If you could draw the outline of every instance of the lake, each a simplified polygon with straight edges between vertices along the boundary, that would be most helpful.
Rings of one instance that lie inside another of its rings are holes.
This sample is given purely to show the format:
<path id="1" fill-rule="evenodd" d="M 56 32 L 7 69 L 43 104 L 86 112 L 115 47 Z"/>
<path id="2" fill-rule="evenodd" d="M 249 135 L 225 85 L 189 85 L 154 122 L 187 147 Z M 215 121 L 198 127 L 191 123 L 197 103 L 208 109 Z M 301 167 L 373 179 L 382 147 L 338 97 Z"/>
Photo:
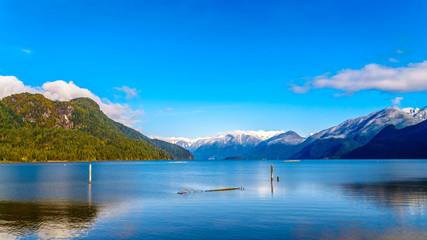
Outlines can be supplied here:
<path id="1" fill-rule="evenodd" d="M 0 164 L 0 239 L 39 239 L 62 238 L 95 239 L 316 239 L 427 239 L 427 160 L 368 160 L 310 160 L 297 162 L 275 161 L 178 161 L 92 162 L 92 185 L 88 185 L 88 163 Z M 202 192 L 205 190 L 241 186 L 246 188 L 241 190 L 214 192 Z M 274 165 L 274 182 L 270 181 L 270 165 Z M 186 194 L 176 194 L 183 189 L 194 190 Z M 281 176 L 278 183 L 276 176 Z"/>

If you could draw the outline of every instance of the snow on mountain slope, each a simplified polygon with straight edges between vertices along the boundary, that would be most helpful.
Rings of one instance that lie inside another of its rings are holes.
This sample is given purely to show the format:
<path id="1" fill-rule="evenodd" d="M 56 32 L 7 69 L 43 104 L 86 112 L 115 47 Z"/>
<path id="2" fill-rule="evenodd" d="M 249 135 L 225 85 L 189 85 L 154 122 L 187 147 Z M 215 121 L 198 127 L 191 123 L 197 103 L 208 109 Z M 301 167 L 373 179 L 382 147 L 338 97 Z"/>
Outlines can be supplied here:
<path id="1" fill-rule="evenodd" d="M 236 131 L 221 133 L 215 135 L 211 137 L 191 139 L 183 138 L 168 138 L 154 137 L 162 140 L 176 144 L 189 150 L 194 154 L 195 158 L 205 159 L 209 158 L 218 159 L 223 159 L 229 156 L 243 156 L 249 152 L 262 149 L 263 153 L 257 152 L 256 157 L 263 157 L 264 151 L 268 158 L 275 159 L 272 155 L 277 154 L 281 157 L 285 156 L 290 150 L 294 151 L 296 148 L 290 146 L 300 146 L 305 155 L 297 155 L 309 158 L 326 158 L 331 156 L 336 157 L 343 152 L 350 151 L 359 146 L 365 144 L 369 141 L 379 132 L 388 125 L 395 125 L 398 129 L 417 124 L 427 119 L 427 107 L 421 109 L 415 108 L 408 108 L 400 109 L 394 106 L 361 117 L 347 120 L 336 126 L 321 131 L 313 135 L 306 139 L 291 131 L 285 133 L 284 131 Z M 337 154 L 336 149 L 340 150 Z M 256 148 L 259 144 L 260 148 Z"/>
<path id="2" fill-rule="evenodd" d="M 403 111 L 407 114 L 414 117 L 422 120 L 426 120 L 427 118 L 427 107 L 425 107 L 421 109 L 417 108 L 403 108 L 402 111 Z"/>
<path id="3" fill-rule="evenodd" d="M 364 144 L 374 136 L 384 127 L 391 124 L 399 128 L 401 128 L 417 124 L 423 120 L 421 116 L 420 110 L 415 110 L 411 111 L 410 109 L 404 110 L 399 109 L 398 107 L 393 106 L 382 110 L 374 112 L 366 116 L 347 120 L 336 126 L 319 132 L 311 136 L 311 139 L 323 139 L 332 137 L 339 138 L 356 137 L 359 142 Z"/>
<path id="4" fill-rule="evenodd" d="M 280 134 L 266 140 L 264 143 L 268 145 L 281 144 L 293 145 L 297 145 L 301 143 L 305 140 L 305 138 L 292 131 L 288 131 L 288 132 Z"/>
<path id="5" fill-rule="evenodd" d="M 199 138 L 193 139 L 172 137 L 168 138 L 160 137 L 151 137 L 157 139 L 176 144 L 187 149 L 191 151 L 195 151 L 202 146 L 207 146 L 215 144 L 220 147 L 235 145 L 240 145 L 245 147 L 250 146 L 255 146 L 261 142 L 280 134 L 285 132 L 283 131 L 265 131 L 261 130 L 257 131 L 243 131 L 238 130 L 229 132 L 219 133 L 211 137 Z"/>

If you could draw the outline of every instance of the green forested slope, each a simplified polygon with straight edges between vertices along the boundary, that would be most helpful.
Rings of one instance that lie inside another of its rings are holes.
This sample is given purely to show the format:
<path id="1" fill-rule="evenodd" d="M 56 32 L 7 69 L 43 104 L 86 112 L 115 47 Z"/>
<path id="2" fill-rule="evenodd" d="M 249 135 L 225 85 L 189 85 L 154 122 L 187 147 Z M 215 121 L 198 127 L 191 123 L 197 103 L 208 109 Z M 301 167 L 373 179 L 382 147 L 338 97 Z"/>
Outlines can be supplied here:
<path id="1" fill-rule="evenodd" d="M 0 161 L 35 161 L 58 160 L 151 160 L 170 159 L 170 155 L 166 151 L 158 149 L 149 143 L 150 139 L 141 134 L 140 138 L 130 137 L 121 129 L 130 129 L 110 119 L 100 111 L 99 106 L 92 100 L 85 98 L 81 98 L 66 102 L 51 101 L 39 94 L 32 94 L 24 93 L 7 97 L 0 101 Z"/>
<path id="2" fill-rule="evenodd" d="M 121 131 L 128 137 L 132 139 L 141 140 L 147 142 L 156 147 L 160 149 L 164 150 L 169 153 L 171 159 L 178 160 L 194 160 L 194 158 L 190 151 L 187 150 L 175 144 L 156 139 L 151 139 L 137 131 L 131 128 L 127 127 L 120 123 L 116 122 L 115 123 L 115 124 L 119 129 Z"/>

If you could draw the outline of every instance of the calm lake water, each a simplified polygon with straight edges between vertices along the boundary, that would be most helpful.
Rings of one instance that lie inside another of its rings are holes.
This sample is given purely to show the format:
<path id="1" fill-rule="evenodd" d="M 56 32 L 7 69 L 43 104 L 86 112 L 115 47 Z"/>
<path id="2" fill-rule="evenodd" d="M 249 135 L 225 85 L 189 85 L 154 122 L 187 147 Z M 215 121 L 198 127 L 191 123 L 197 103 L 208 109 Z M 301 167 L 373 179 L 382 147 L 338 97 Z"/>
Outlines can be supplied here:
<path id="1" fill-rule="evenodd" d="M 181 163 L 169 161 L 125 162 L 92 162 L 92 185 L 88 186 L 88 163 L 0 164 L 0 239 L 30 239 L 71 238 L 94 239 L 307 239 L 427 239 L 427 161 L 400 160 L 396 161 L 338 161 L 315 160 L 295 162 L 275 161 L 189 161 Z M 180 195 L 176 192 L 187 189 L 203 190 L 241 186 L 246 189 L 223 192 L 196 192 Z M 275 182 L 270 182 L 270 164 L 274 165 Z M 280 181 L 275 180 L 280 175 Z"/>

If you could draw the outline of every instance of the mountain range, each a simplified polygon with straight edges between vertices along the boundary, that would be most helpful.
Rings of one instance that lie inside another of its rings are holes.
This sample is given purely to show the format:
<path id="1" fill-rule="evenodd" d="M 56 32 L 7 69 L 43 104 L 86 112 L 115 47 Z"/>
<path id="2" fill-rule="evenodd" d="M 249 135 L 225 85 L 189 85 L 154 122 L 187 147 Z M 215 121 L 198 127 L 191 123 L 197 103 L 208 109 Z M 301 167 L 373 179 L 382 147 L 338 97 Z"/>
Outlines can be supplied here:
<path id="1" fill-rule="evenodd" d="M 149 138 L 135 130 L 108 118 L 94 101 L 88 98 L 79 98 L 69 101 L 52 101 L 39 94 L 22 93 L 3 98 L 0 102 L 0 161 L 37 161 L 60 160 L 149 160 L 178 159 L 193 159 L 191 153 L 183 148 L 171 143 Z"/>
<path id="2" fill-rule="evenodd" d="M 268 132 L 262 131 L 237 131 L 219 134 L 212 137 L 194 139 L 178 138 L 158 138 L 162 140 L 177 144 L 191 151 L 194 155 L 195 159 L 223 159 L 233 157 L 239 157 L 247 159 L 290 159 L 294 158 L 303 159 L 315 159 L 342 158 L 346 156 L 351 152 L 367 144 L 387 126 L 392 125 L 397 129 L 401 129 L 418 124 L 427 119 L 427 108 L 409 108 L 399 109 L 396 105 L 358 118 L 346 120 L 338 125 L 321 131 L 305 138 L 292 131 L 272 131 Z"/>
<path id="3" fill-rule="evenodd" d="M 193 154 L 195 159 L 224 159 L 231 156 L 236 156 L 253 148 L 263 141 L 280 134 L 284 131 L 234 131 L 232 132 L 220 133 L 211 137 L 193 139 L 181 138 L 170 138 L 152 137 L 154 138 L 176 144 L 191 151 Z"/>
<path id="4" fill-rule="evenodd" d="M 135 130 L 108 118 L 94 101 L 88 98 L 79 98 L 68 101 L 52 101 L 39 94 L 22 93 L 3 98 L 0 102 L 0 161 L 90 160 L 132 160 L 187 159 L 214 160 L 229 159 L 288 159 L 375 158 L 425 158 L 427 127 L 427 108 L 407 108 L 389 107 L 358 118 L 350 119 L 330 128 L 320 131 L 308 137 L 303 137 L 292 131 L 236 131 L 221 133 L 208 137 L 195 139 L 148 137 Z"/>

